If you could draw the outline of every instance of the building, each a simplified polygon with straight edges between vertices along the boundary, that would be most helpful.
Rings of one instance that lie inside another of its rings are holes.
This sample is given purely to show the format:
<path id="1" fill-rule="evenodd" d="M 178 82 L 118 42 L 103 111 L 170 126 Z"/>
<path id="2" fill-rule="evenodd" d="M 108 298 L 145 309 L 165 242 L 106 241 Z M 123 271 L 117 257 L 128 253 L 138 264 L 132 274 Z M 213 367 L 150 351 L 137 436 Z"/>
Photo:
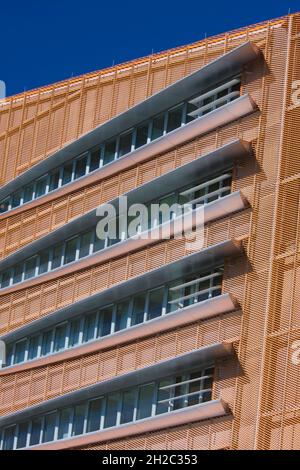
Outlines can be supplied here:
<path id="1" fill-rule="evenodd" d="M 62 449 L 300 449 L 300 361 L 297 356 L 300 343 L 299 285 L 300 281 L 299 234 L 300 150 L 299 146 L 300 14 L 292 14 L 89 74 L 2 100 L 0 104 L 1 201 L 0 230 L 0 319 L 1 339 L 7 346 L 7 361 L 0 371 L 1 448 Z M 204 247 L 190 254 L 183 239 L 130 239 L 100 241 L 95 235 L 96 207 L 109 201 L 116 207 L 118 196 L 126 194 L 130 202 L 192 201 L 204 205 Z"/>

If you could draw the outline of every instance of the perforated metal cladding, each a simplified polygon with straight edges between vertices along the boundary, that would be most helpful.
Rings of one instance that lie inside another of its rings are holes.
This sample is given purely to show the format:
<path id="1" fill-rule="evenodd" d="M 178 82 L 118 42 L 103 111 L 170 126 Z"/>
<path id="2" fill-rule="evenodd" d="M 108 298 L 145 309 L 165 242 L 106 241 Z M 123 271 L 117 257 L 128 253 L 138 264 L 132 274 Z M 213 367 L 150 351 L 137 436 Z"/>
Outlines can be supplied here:
<path id="1" fill-rule="evenodd" d="M 166 264 L 179 259 L 190 253 L 184 238 L 178 239 L 164 240 L 153 246 L 146 249 L 137 251 L 116 259 L 78 271 L 32 287 L 20 289 L 10 294 L 0 294 L 0 332 L 12 330 L 22 325 L 81 299 L 121 282 L 135 277 Z M 207 224 L 204 231 L 204 248 L 232 238 L 238 234 L 242 236 L 248 233 L 251 211 L 248 209 L 232 216 Z"/>
<path id="2" fill-rule="evenodd" d="M 251 203 L 252 208 L 208 225 L 206 232 L 206 247 L 232 237 L 241 238 L 248 256 L 226 261 L 222 291 L 232 293 L 242 304 L 242 316 L 230 314 L 158 335 L 108 351 L 5 376 L 0 379 L 2 413 L 8 413 L 135 368 L 223 339 L 234 339 L 238 358 L 217 362 L 213 398 L 222 398 L 229 403 L 232 413 L 225 417 L 88 447 L 94 449 L 215 449 L 222 448 L 245 449 L 299 449 L 300 410 L 299 365 L 292 363 L 293 346 L 300 338 L 299 289 L 300 278 L 299 237 L 300 156 L 299 144 L 300 110 L 291 103 L 292 82 L 300 79 L 300 14 L 295 14 L 255 29 L 250 28 L 199 44 L 204 47 L 193 52 L 187 47 L 177 55 L 172 52 L 128 65 L 128 70 L 120 73 L 114 68 L 107 77 L 98 75 L 63 84 L 60 91 L 54 86 L 20 98 L 19 104 L 12 99 L 0 114 L 0 128 L 10 131 L 0 136 L 0 148 L 4 155 L 2 171 L 4 183 L 63 144 L 216 57 L 249 39 L 263 50 L 267 65 L 264 74 L 252 66 L 246 67 L 243 76 L 243 87 L 256 101 L 261 111 L 184 145 L 101 183 L 72 192 L 68 196 L 6 218 L 1 224 L 1 251 L 2 257 L 41 236 L 115 195 L 120 194 L 224 144 L 238 137 L 252 142 L 256 158 L 239 163 L 234 169 L 233 190 L 241 189 Z M 21 325 L 116 283 L 186 255 L 182 245 L 178 240 L 163 242 L 146 250 L 34 287 L 1 296 L 2 306 L 0 318 L 2 332 L 17 328 Z M 13 164 L 7 168 L 7 157 Z"/>
<path id="3" fill-rule="evenodd" d="M 6 100 L 0 103 L 0 145 L 1 157 L 0 180 L 3 185 L 36 163 L 74 139 L 174 82 L 241 44 L 251 37 L 255 41 L 262 39 L 265 34 L 262 27 L 258 25 L 213 38 L 209 38 L 198 43 L 123 64 L 101 71 L 32 91 Z M 281 22 L 277 20 L 274 24 Z"/>
<path id="4" fill-rule="evenodd" d="M 179 329 L 169 331 L 132 343 L 111 349 L 33 369 L 16 373 L 1 377 L 0 384 L 0 413 L 4 415 L 77 389 L 132 371 L 172 358 L 190 351 L 222 341 L 232 341 L 239 337 L 241 317 L 237 311 L 223 316 L 185 326 Z M 231 369 L 237 369 L 236 361 L 225 371 L 224 366 L 216 376 L 216 382 L 218 389 L 217 395 L 227 397 L 234 383 L 234 375 Z M 227 378 L 228 370 L 231 372 Z"/>
<path id="5" fill-rule="evenodd" d="M 95 208 L 100 204 L 108 201 L 153 179 L 194 160 L 200 156 L 236 139 L 253 140 L 256 136 L 259 116 L 257 112 L 252 118 L 216 130 L 203 137 L 184 144 L 167 153 L 155 156 L 150 160 L 104 180 L 82 188 L 67 195 L 59 197 L 50 202 L 41 202 L 36 208 L 26 209 L 25 205 L 20 213 L 16 214 L 4 213 L 0 222 L 0 258 L 7 256 L 22 247 L 60 227 L 75 218 L 86 213 Z M 242 185 L 245 195 L 251 199 L 248 186 Z M 243 164 L 250 168 L 247 162 Z"/>

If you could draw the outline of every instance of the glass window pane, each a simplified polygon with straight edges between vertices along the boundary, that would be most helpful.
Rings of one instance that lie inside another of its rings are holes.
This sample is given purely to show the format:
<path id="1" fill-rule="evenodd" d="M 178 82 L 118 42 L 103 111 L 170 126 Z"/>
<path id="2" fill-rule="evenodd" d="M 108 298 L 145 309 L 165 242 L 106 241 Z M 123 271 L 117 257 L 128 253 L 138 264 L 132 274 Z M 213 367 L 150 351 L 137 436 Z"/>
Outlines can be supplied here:
<path id="1" fill-rule="evenodd" d="M 12 365 L 13 357 L 13 346 L 14 345 L 10 344 L 6 346 L 6 366 L 8 366 Z"/>
<path id="2" fill-rule="evenodd" d="M 81 320 L 80 318 L 76 318 L 78 319 L 74 319 L 71 323 L 70 332 L 69 342 L 69 346 L 71 347 L 79 343 L 80 328 Z"/>
<path id="3" fill-rule="evenodd" d="M 60 244 L 55 246 L 53 250 L 52 266 L 51 267 L 52 270 L 61 266 L 62 260 L 63 245 L 61 242 Z"/>
<path id="4" fill-rule="evenodd" d="M 87 428 L 87 432 L 91 432 L 96 431 L 100 429 L 101 414 L 102 410 L 103 399 L 101 397 L 100 399 L 94 400 L 89 403 L 88 421 Z"/>
<path id="5" fill-rule="evenodd" d="M 54 351 L 58 351 L 64 349 L 65 347 L 66 338 L 67 328 L 67 324 L 65 324 L 63 325 L 57 326 L 55 330 L 54 345 Z"/>
<path id="6" fill-rule="evenodd" d="M 113 308 L 112 306 L 110 307 L 104 308 L 100 310 L 100 319 L 101 331 L 100 335 L 103 336 L 105 336 L 111 333 L 112 321 L 112 314 Z"/>
<path id="7" fill-rule="evenodd" d="M 6 212 L 9 208 L 9 201 L 8 199 L 6 200 L 1 202 L 0 205 L 0 213 Z"/>
<path id="8" fill-rule="evenodd" d="M 117 304 L 116 316 L 115 331 L 118 331 L 126 328 L 127 326 L 128 311 L 129 305 L 129 301 L 125 301 Z"/>
<path id="9" fill-rule="evenodd" d="M 26 186 L 24 190 L 24 203 L 27 202 L 31 201 L 33 198 L 33 184 Z"/>
<path id="10" fill-rule="evenodd" d="M 164 287 L 161 288 L 157 289 L 156 289 L 150 292 L 149 295 L 149 302 L 147 315 L 147 319 L 150 320 L 159 316 L 162 314 L 162 310 L 164 294 Z"/>
<path id="11" fill-rule="evenodd" d="M 79 435 L 83 433 L 84 424 L 84 420 L 85 416 L 86 406 L 85 404 L 81 404 L 76 406 L 74 412 L 73 424 L 72 429 L 72 436 L 77 435 Z"/>
<path id="12" fill-rule="evenodd" d="M 90 251 L 90 247 L 92 239 L 92 231 L 89 231 L 81 235 L 80 239 L 80 243 L 79 258 L 81 258 L 89 255 Z"/>
<path id="13" fill-rule="evenodd" d="M 47 180 L 47 176 L 40 179 L 38 180 L 36 184 L 36 188 L 35 195 L 36 198 L 41 196 L 45 194 L 46 190 Z"/>
<path id="14" fill-rule="evenodd" d="M 96 336 L 96 325 L 97 315 L 98 314 L 94 313 L 86 316 L 84 323 L 83 340 L 85 342 L 89 341 L 95 338 Z"/>
<path id="15" fill-rule="evenodd" d="M 165 412 L 171 411 L 172 407 L 172 402 L 168 401 L 163 403 L 159 403 L 160 401 L 169 400 L 169 399 L 172 395 L 172 390 L 171 388 L 165 389 L 162 388 L 173 384 L 174 382 L 174 378 L 168 378 L 160 381 L 158 385 L 157 403 L 156 410 L 156 414 L 167 413 Z"/>
<path id="16" fill-rule="evenodd" d="M 86 174 L 87 160 L 87 155 L 75 161 L 75 179 L 79 178 L 85 175 Z"/>
<path id="17" fill-rule="evenodd" d="M 199 380 L 200 381 L 196 381 L 189 384 L 187 392 L 189 393 L 193 393 L 197 392 L 201 390 L 201 381 Z M 191 406 L 196 404 L 201 403 L 202 399 L 201 394 L 198 394 L 188 397 L 188 406 Z M 190 374 L 190 379 L 194 379 L 202 376 L 202 371 L 198 371 Z"/>
<path id="18" fill-rule="evenodd" d="M 101 152 L 99 148 L 91 153 L 90 165 L 89 170 L 91 172 L 99 168 L 100 162 L 100 158 Z"/>
<path id="19" fill-rule="evenodd" d="M 72 178 L 72 174 L 73 164 L 72 162 L 67 164 L 66 164 L 63 169 L 62 185 L 64 185 L 70 182 Z"/>
<path id="20" fill-rule="evenodd" d="M 131 325 L 141 324 L 144 320 L 145 304 L 146 294 L 142 293 L 137 295 L 134 298 L 132 316 Z"/>
<path id="21" fill-rule="evenodd" d="M 33 277 L 35 274 L 36 264 L 37 258 L 35 257 L 30 259 L 25 262 L 25 279 L 27 279 Z"/>
<path id="22" fill-rule="evenodd" d="M 2 273 L 1 283 L 1 287 L 3 288 L 9 286 L 10 282 L 11 273 L 10 270 L 8 270 Z"/>
<path id="23" fill-rule="evenodd" d="M 116 425 L 117 416 L 117 412 L 119 407 L 120 397 L 120 393 L 116 393 L 108 395 L 107 399 L 105 415 L 104 427 L 106 428 L 111 427 Z"/>
<path id="24" fill-rule="evenodd" d="M 57 413 L 55 412 L 45 416 L 43 433 L 43 437 L 42 442 L 46 442 L 53 441 L 55 429 Z"/>
<path id="25" fill-rule="evenodd" d="M 164 127 L 164 114 L 158 116 L 153 119 L 152 130 L 151 136 L 151 140 L 153 140 L 163 135 Z"/>
<path id="26" fill-rule="evenodd" d="M 15 353 L 15 363 L 19 363 L 24 361 L 25 357 L 26 348 L 27 342 L 27 340 L 24 340 L 17 343 L 16 342 Z"/>
<path id="27" fill-rule="evenodd" d="M 52 191 L 58 188 L 59 184 L 59 179 L 60 173 L 58 169 L 57 171 L 56 171 L 50 175 L 50 179 L 49 190 Z"/>
<path id="28" fill-rule="evenodd" d="M 146 124 L 141 126 L 136 129 L 136 135 L 135 148 L 138 148 L 147 143 L 148 134 L 148 130 L 149 126 L 148 123 Z"/>
<path id="29" fill-rule="evenodd" d="M 49 250 L 45 251 L 40 254 L 39 263 L 39 274 L 42 274 L 48 271 L 49 259 Z"/>
<path id="30" fill-rule="evenodd" d="M 20 282 L 21 282 L 22 278 L 23 268 L 23 264 L 19 264 L 15 266 L 13 270 L 13 282 L 14 284 Z"/>
<path id="31" fill-rule="evenodd" d="M 154 398 L 154 383 L 150 383 L 139 387 L 138 407 L 137 414 L 137 419 L 142 419 L 151 416 L 152 412 L 152 405 Z"/>
<path id="32" fill-rule="evenodd" d="M 107 142 L 104 147 L 103 165 L 105 165 L 111 162 L 115 159 L 116 145 L 116 140 L 112 140 L 114 141 Z"/>
<path id="33" fill-rule="evenodd" d="M 72 409 L 70 408 L 66 408 L 62 410 L 61 409 L 59 421 L 58 435 L 58 439 L 63 439 L 69 437 L 70 422 L 71 420 L 72 413 Z"/>
<path id="34" fill-rule="evenodd" d="M 100 238 L 99 239 L 97 235 L 95 232 L 93 247 L 93 252 L 96 252 L 102 250 L 105 246 L 105 240 Z"/>
<path id="35" fill-rule="evenodd" d="M 14 444 L 14 440 L 15 426 L 11 426 L 11 427 L 5 429 L 4 432 L 3 446 L 3 450 L 9 450 L 13 449 Z"/>
<path id="36" fill-rule="evenodd" d="M 30 434 L 30 445 L 35 445 L 40 443 L 41 427 L 42 422 L 41 418 L 37 418 L 32 421 L 32 426 Z"/>
<path id="37" fill-rule="evenodd" d="M 28 422 L 24 422 L 26 423 L 20 423 L 18 429 L 17 446 L 15 447 L 20 448 L 26 447 L 27 438 L 28 426 Z"/>
<path id="38" fill-rule="evenodd" d="M 43 356 L 49 354 L 51 351 L 52 333 L 54 332 L 51 330 L 48 331 L 43 333 L 42 338 L 42 348 L 41 353 Z"/>
<path id="39" fill-rule="evenodd" d="M 167 132 L 169 132 L 175 129 L 180 127 L 182 122 L 182 116 L 183 106 L 181 105 L 170 111 L 169 110 L 168 115 Z"/>
<path id="40" fill-rule="evenodd" d="M 39 335 L 38 335 L 31 338 L 30 337 L 29 345 L 28 359 L 33 359 L 37 357 L 38 355 L 39 337 Z"/>
<path id="41" fill-rule="evenodd" d="M 133 421 L 133 417 L 135 405 L 136 396 L 137 390 L 132 389 L 127 391 L 123 392 L 122 410 L 121 417 L 121 424 L 131 422 Z"/>
<path id="42" fill-rule="evenodd" d="M 20 192 L 13 194 L 12 199 L 12 208 L 18 207 L 20 205 L 21 201 L 21 196 L 22 196 L 21 192 Z"/>
<path id="43" fill-rule="evenodd" d="M 132 132 L 130 132 L 126 134 L 120 136 L 119 143 L 118 157 L 121 157 L 131 151 L 132 139 Z"/>
<path id="44" fill-rule="evenodd" d="M 78 237 L 76 237 L 72 239 L 67 241 L 66 243 L 64 260 L 64 264 L 67 264 L 74 261 L 76 257 L 76 252 Z"/>

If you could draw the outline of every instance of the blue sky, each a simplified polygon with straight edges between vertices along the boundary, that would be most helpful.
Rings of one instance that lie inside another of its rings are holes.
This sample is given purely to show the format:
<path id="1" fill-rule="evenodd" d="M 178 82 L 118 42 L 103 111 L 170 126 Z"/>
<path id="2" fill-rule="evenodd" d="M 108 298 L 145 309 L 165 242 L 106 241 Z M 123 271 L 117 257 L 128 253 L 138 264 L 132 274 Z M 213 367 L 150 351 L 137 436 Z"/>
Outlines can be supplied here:
<path id="1" fill-rule="evenodd" d="M 0 80 L 6 81 L 7 96 L 83 73 L 95 70 L 151 53 L 196 41 L 204 37 L 206 32 L 208 36 L 283 15 L 300 10 L 300 2 L 293 0 L 250 0 L 249 2 L 233 0 L 226 1 L 192 0 L 181 1 L 161 0 L 135 0 L 131 1 L 87 0 L 79 2 L 68 0 L 15 1 L 2 2 L 0 7 L 1 23 L 0 33 L 1 43 Z"/>

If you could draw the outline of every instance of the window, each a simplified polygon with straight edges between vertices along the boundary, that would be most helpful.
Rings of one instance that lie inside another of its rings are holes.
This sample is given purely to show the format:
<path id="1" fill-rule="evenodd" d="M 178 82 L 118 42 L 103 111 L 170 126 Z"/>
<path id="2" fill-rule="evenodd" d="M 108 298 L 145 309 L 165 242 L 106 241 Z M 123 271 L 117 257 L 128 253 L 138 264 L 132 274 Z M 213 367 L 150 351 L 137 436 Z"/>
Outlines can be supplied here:
<path id="1" fill-rule="evenodd" d="M 91 244 L 92 240 L 92 231 L 89 231 L 81 235 L 80 239 L 80 243 L 79 258 L 81 258 L 89 255 L 90 251 Z"/>
<path id="2" fill-rule="evenodd" d="M 106 428 L 111 427 L 116 425 L 117 419 L 117 415 L 119 407 L 120 399 L 120 393 L 111 393 L 107 398 L 106 409 L 105 414 L 104 427 Z"/>
<path id="3" fill-rule="evenodd" d="M 137 127 L 136 132 L 135 148 L 138 148 L 146 144 L 148 139 L 148 130 L 149 126 L 150 125 L 147 124 Z"/>
<path id="4" fill-rule="evenodd" d="M 69 437 L 70 433 L 70 425 L 72 413 L 72 408 L 66 408 L 62 410 L 61 410 L 59 418 L 58 439 L 63 439 Z"/>
<path id="5" fill-rule="evenodd" d="M 4 288 L 4 287 L 8 287 L 10 284 L 11 273 L 10 270 L 7 270 L 2 273 L 1 283 L 1 287 Z"/>
<path id="6" fill-rule="evenodd" d="M 160 288 L 154 290 L 149 293 L 149 300 L 147 316 L 147 320 L 150 320 L 159 316 L 162 314 L 163 301 L 164 297 L 164 293 L 165 289 L 164 288 Z"/>
<path id="7" fill-rule="evenodd" d="M 181 105 L 169 111 L 168 114 L 167 128 L 167 132 L 170 132 L 174 130 L 175 129 L 180 127 L 182 123 L 183 107 L 182 105 Z"/>
<path id="8" fill-rule="evenodd" d="M 113 309 L 112 307 L 108 307 L 100 310 L 101 334 L 101 336 L 105 336 L 110 334 L 111 333 L 112 321 L 112 315 Z"/>
<path id="9" fill-rule="evenodd" d="M 77 179 L 85 175 L 86 174 L 87 162 L 87 155 L 75 161 L 75 179 Z"/>
<path id="10" fill-rule="evenodd" d="M 17 343 L 16 342 L 15 355 L 15 363 L 19 363 L 24 361 L 25 359 L 26 350 L 27 340 L 23 340 Z"/>
<path id="11" fill-rule="evenodd" d="M 123 393 L 122 409 L 121 418 L 121 424 L 127 423 L 133 421 L 134 413 L 136 398 L 136 390 L 132 389 L 129 390 L 124 392 Z"/>
<path id="12" fill-rule="evenodd" d="M 36 190 L 35 194 L 36 198 L 41 196 L 45 194 L 46 193 L 47 181 L 47 176 L 45 176 L 37 181 L 36 186 Z"/>
<path id="13" fill-rule="evenodd" d="M 70 328 L 69 346 L 71 347 L 74 346 L 79 343 L 80 327 L 81 323 L 81 319 L 79 318 L 72 320 Z"/>
<path id="14" fill-rule="evenodd" d="M 42 420 L 41 418 L 37 418 L 32 421 L 32 425 L 30 435 L 30 445 L 36 445 L 40 443 L 41 432 L 42 426 Z"/>
<path id="15" fill-rule="evenodd" d="M 164 131 L 164 125 L 165 117 L 163 113 L 162 115 L 155 117 L 152 122 L 152 127 L 151 140 L 154 140 L 159 137 L 163 135 Z"/>
<path id="16" fill-rule="evenodd" d="M 45 418 L 43 430 L 43 437 L 42 442 L 47 442 L 52 441 L 54 440 L 54 436 L 56 421 L 57 415 L 55 412 L 46 415 Z"/>
<path id="17" fill-rule="evenodd" d="M 112 140 L 114 141 L 108 142 L 106 143 L 104 147 L 103 165 L 105 165 L 111 162 L 115 159 L 116 147 L 116 140 Z"/>
<path id="18" fill-rule="evenodd" d="M 43 333 L 42 338 L 42 349 L 41 354 L 44 356 L 50 353 L 51 351 L 52 341 L 52 337 L 53 331 L 51 330 L 48 331 Z"/>
<path id="19" fill-rule="evenodd" d="M 143 294 L 139 294 L 134 297 L 133 307 L 132 318 L 131 324 L 134 325 L 141 323 L 144 321 L 145 303 L 145 293 L 141 293 Z"/>
<path id="20" fill-rule="evenodd" d="M 78 237 L 76 237 L 69 240 L 66 243 L 64 260 L 64 264 L 67 264 L 71 262 L 75 261 L 76 257 L 76 253 Z"/>
<path id="21" fill-rule="evenodd" d="M 14 445 L 14 440 L 15 426 L 11 426 L 11 427 L 5 429 L 4 431 L 3 446 L 3 450 L 9 450 L 13 449 Z"/>
<path id="22" fill-rule="evenodd" d="M 49 250 L 45 251 L 40 254 L 39 263 L 39 274 L 42 274 L 48 271 L 49 261 Z"/>
<path id="23" fill-rule="evenodd" d="M 22 281 L 23 267 L 23 265 L 21 264 L 19 264 L 15 266 L 13 272 L 13 282 L 14 284 Z"/>
<path id="24" fill-rule="evenodd" d="M 61 266 L 62 262 L 63 245 L 61 242 L 60 244 L 55 246 L 53 250 L 53 256 L 51 270 L 55 269 Z"/>
<path id="25" fill-rule="evenodd" d="M 85 417 L 86 406 L 85 404 L 82 404 L 75 406 L 73 423 L 72 432 L 72 436 L 79 435 L 83 433 Z"/>
<path id="26" fill-rule="evenodd" d="M 35 275 L 36 263 L 37 259 L 38 258 L 35 257 L 31 258 L 25 262 L 25 279 L 28 279 L 34 276 Z"/>
<path id="27" fill-rule="evenodd" d="M 39 340 L 39 335 L 38 335 L 31 337 L 29 342 L 28 359 L 30 360 L 35 358 L 38 356 Z"/>
<path id="28" fill-rule="evenodd" d="M 129 301 L 125 301 L 117 304 L 116 315 L 115 331 L 123 330 L 127 327 L 128 311 L 129 305 Z"/>
<path id="29" fill-rule="evenodd" d="M 22 193 L 20 192 L 22 191 L 18 192 L 14 194 L 13 193 L 12 200 L 12 208 L 18 207 L 21 203 Z"/>
<path id="30" fill-rule="evenodd" d="M 92 400 L 89 404 L 88 419 L 87 432 L 91 432 L 96 431 L 100 429 L 101 416 L 103 404 L 103 400 L 101 397 L 100 399 Z"/>
<path id="31" fill-rule="evenodd" d="M 58 170 L 57 170 L 50 175 L 50 179 L 49 190 L 52 191 L 58 188 L 59 184 L 60 175 L 60 171 Z"/>
<path id="32" fill-rule="evenodd" d="M 90 166 L 89 171 L 91 172 L 99 168 L 100 162 L 100 149 L 97 149 L 91 153 L 90 162 Z"/>
<path id="33" fill-rule="evenodd" d="M 0 204 L 0 213 L 6 212 L 9 208 L 9 199 L 7 199 L 3 201 Z"/>
<path id="34" fill-rule="evenodd" d="M 119 146 L 118 157 L 121 157 L 131 151 L 132 139 L 132 132 L 130 132 L 126 134 L 120 136 L 119 142 Z"/>
<path id="35" fill-rule="evenodd" d="M 66 164 L 63 169 L 63 171 L 62 184 L 64 185 L 70 182 L 71 182 L 72 178 L 73 162 Z"/>
<path id="36" fill-rule="evenodd" d="M 24 190 L 24 203 L 31 201 L 33 198 L 34 189 L 34 185 L 32 184 L 27 186 L 26 186 Z"/>
<path id="37" fill-rule="evenodd" d="M 26 447 L 27 441 L 28 426 L 28 422 L 24 422 L 26 423 L 20 423 L 18 427 L 17 443 L 16 448 L 21 448 Z"/>
<path id="38" fill-rule="evenodd" d="M 89 341 L 95 338 L 97 333 L 96 329 L 97 325 L 96 326 L 97 314 L 93 313 L 88 315 L 85 319 L 84 325 L 83 340 L 85 342 Z"/>
<path id="39" fill-rule="evenodd" d="M 139 398 L 137 414 L 137 419 L 142 419 L 148 417 L 152 415 L 152 405 L 154 397 L 154 391 L 155 387 L 153 382 L 149 384 L 143 385 L 139 387 Z"/>
<path id="40" fill-rule="evenodd" d="M 67 325 L 65 322 L 65 324 L 57 326 L 55 330 L 54 345 L 54 351 L 56 352 L 65 348 L 66 337 L 67 329 Z"/>

